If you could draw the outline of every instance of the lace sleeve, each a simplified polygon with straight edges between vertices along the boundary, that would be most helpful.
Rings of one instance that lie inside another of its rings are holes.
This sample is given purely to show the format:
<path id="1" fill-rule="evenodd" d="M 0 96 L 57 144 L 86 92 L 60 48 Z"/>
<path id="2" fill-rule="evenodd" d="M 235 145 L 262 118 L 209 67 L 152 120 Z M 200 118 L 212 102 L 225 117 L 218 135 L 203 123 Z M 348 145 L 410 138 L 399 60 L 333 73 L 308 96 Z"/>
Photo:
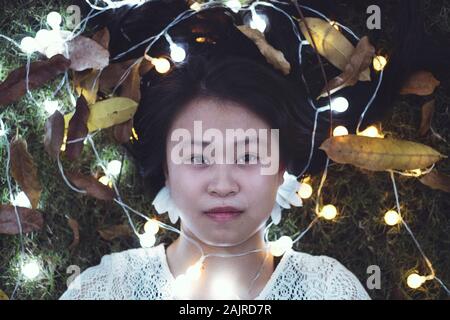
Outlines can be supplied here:
<path id="1" fill-rule="evenodd" d="M 370 300 L 370 297 L 356 276 L 344 266 L 334 258 L 329 258 L 329 272 L 330 270 L 328 281 L 326 296 L 326 300 Z"/>
<path id="2" fill-rule="evenodd" d="M 66 291 L 60 298 L 60 300 L 95 300 L 108 299 L 109 297 L 110 280 L 112 265 L 111 260 L 111 256 L 108 255 L 103 257 L 100 264 L 94 267 L 89 268 L 83 272 L 71 283 Z"/>

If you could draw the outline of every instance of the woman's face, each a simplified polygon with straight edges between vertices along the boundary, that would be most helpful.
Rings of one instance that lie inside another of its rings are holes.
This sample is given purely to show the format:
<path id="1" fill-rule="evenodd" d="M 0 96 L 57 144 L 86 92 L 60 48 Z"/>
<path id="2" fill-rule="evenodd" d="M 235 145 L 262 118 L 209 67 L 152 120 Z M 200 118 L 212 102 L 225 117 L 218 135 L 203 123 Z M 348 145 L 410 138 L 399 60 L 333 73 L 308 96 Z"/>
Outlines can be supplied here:
<path id="1" fill-rule="evenodd" d="M 276 157 L 279 157 L 278 139 L 271 139 L 269 124 L 251 111 L 240 105 L 232 102 L 220 101 L 204 98 L 199 98 L 186 105 L 174 120 L 169 132 L 166 144 L 166 157 L 167 161 L 166 184 L 170 189 L 172 199 L 180 210 L 182 226 L 187 233 L 207 244 L 217 246 L 230 246 L 237 245 L 247 240 L 265 225 L 274 205 L 277 189 L 283 181 L 284 166 L 278 165 L 269 175 L 262 168 L 267 168 L 267 163 L 262 164 L 257 157 L 268 159 L 265 155 L 276 149 Z M 267 133 L 257 136 L 257 140 L 249 139 L 248 144 L 237 146 L 236 141 L 246 138 L 242 131 L 263 133 L 265 128 Z M 227 132 L 238 133 L 234 139 L 227 138 Z M 240 134 L 232 129 L 243 129 Z M 181 146 L 188 148 L 180 151 Z M 229 209 L 222 207 L 234 207 Z M 213 133 L 208 136 L 207 132 Z"/>

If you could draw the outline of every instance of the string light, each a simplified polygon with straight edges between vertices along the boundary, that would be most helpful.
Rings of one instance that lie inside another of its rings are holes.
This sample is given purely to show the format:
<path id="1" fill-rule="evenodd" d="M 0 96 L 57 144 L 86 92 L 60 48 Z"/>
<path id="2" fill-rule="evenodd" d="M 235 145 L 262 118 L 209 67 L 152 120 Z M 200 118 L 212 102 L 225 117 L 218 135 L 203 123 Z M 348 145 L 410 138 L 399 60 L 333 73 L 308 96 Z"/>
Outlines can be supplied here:
<path id="1" fill-rule="evenodd" d="M 120 173 L 122 165 L 122 164 L 120 161 L 116 160 L 112 160 L 107 164 L 106 173 L 114 177 L 117 177 Z"/>
<path id="2" fill-rule="evenodd" d="M 32 54 L 37 51 L 38 51 L 38 44 L 36 40 L 34 38 L 30 37 L 26 37 L 21 40 L 20 47 L 22 51 L 23 52 L 27 54 Z"/>
<path id="3" fill-rule="evenodd" d="M 384 138 L 384 135 L 380 133 L 377 127 L 372 125 L 372 126 L 367 127 L 366 129 L 361 132 L 358 133 L 358 135 L 369 137 L 378 138 Z"/>
<path id="4" fill-rule="evenodd" d="M 332 26 L 337 30 L 339 31 L 340 29 L 338 23 L 334 21 L 330 21 L 331 26 Z"/>
<path id="5" fill-rule="evenodd" d="M 12 201 L 12 204 L 19 207 L 29 208 L 33 208 L 32 207 L 31 203 L 25 192 L 21 191 L 16 195 Z"/>
<path id="6" fill-rule="evenodd" d="M 165 58 L 164 57 L 156 58 L 151 57 L 146 54 L 145 53 L 144 57 L 151 62 L 154 66 L 156 71 L 161 74 L 167 73 L 170 69 L 170 62 Z"/>
<path id="7" fill-rule="evenodd" d="M 49 114 L 53 114 L 55 111 L 59 110 L 59 105 L 58 101 L 54 100 L 55 101 L 50 100 L 46 100 L 44 103 L 44 107 L 45 111 Z"/>
<path id="8" fill-rule="evenodd" d="M 106 186 L 112 187 L 112 182 L 109 177 L 105 175 L 106 176 L 102 176 L 97 180 L 101 183 Z"/>
<path id="9" fill-rule="evenodd" d="M 410 288 L 415 289 L 417 289 L 422 286 L 422 285 L 427 279 L 427 277 L 421 276 L 420 275 L 416 273 L 413 273 L 409 275 L 407 279 L 407 284 Z"/>
<path id="10" fill-rule="evenodd" d="M 186 53 L 184 49 L 180 46 L 176 44 L 171 44 L 170 47 L 171 53 L 171 57 L 174 62 L 180 62 L 184 61 L 186 57 Z"/>
<path id="11" fill-rule="evenodd" d="M 60 14 L 58 12 L 52 11 L 54 12 L 50 12 L 47 16 L 47 24 L 54 30 L 59 30 L 62 22 L 62 18 Z"/>
<path id="12" fill-rule="evenodd" d="M 348 135 L 348 131 L 346 127 L 344 126 L 338 126 L 334 128 L 333 132 L 333 136 L 341 136 Z"/>
<path id="13" fill-rule="evenodd" d="M 156 242 L 156 238 L 154 234 L 149 233 L 145 233 L 140 235 L 139 234 L 140 244 L 143 248 L 150 248 L 154 246 Z"/>
<path id="14" fill-rule="evenodd" d="M 397 212 L 393 210 L 390 210 L 385 213 L 384 220 L 387 225 L 393 226 L 401 222 L 401 217 Z"/>
<path id="15" fill-rule="evenodd" d="M 194 3 L 190 5 L 190 9 L 196 11 L 200 11 L 202 7 L 200 3 L 196 2 L 194 2 Z"/>
<path id="16" fill-rule="evenodd" d="M 25 263 L 21 269 L 21 271 L 25 278 L 29 280 L 33 280 L 37 278 L 39 276 L 40 272 L 40 267 L 39 262 L 35 259 L 33 259 Z"/>
<path id="17" fill-rule="evenodd" d="M 267 23 L 266 20 L 261 16 L 263 15 L 258 14 L 253 6 L 252 8 L 251 6 L 251 14 L 250 27 L 253 29 L 259 30 L 263 34 L 267 27 Z"/>
<path id="18" fill-rule="evenodd" d="M 238 298 L 235 292 L 236 291 L 236 287 L 235 283 L 232 279 L 228 274 L 220 274 L 215 277 L 211 284 L 211 294 L 214 299 L 225 300 L 236 299 Z"/>
<path id="19" fill-rule="evenodd" d="M 373 66 L 374 70 L 378 71 L 382 71 L 385 67 L 387 65 L 387 61 L 386 57 L 382 56 L 375 56 L 373 59 Z"/>
<path id="20" fill-rule="evenodd" d="M 242 6 L 241 2 L 238 0 L 229 0 L 225 2 L 225 5 L 230 8 L 233 12 L 238 13 L 240 10 Z"/>
<path id="21" fill-rule="evenodd" d="M 331 110 L 341 113 L 346 111 L 348 109 L 349 105 L 349 103 L 347 99 L 343 97 L 338 97 L 331 100 Z"/>
<path id="22" fill-rule="evenodd" d="M 311 185 L 307 183 L 303 182 L 300 185 L 300 187 L 298 193 L 299 195 L 302 199 L 306 199 L 310 198 L 313 192 L 313 189 Z"/>
<path id="23" fill-rule="evenodd" d="M 149 233 L 154 235 L 158 233 L 159 229 L 159 223 L 154 219 L 149 219 L 144 225 L 144 229 L 145 233 Z"/>
<path id="24" fill-rule="evenodd" d="M 337 210 L 335 206 L 331 204 L 328 204 L 323 207 L 319 214 L 319 216 L 324 218 L 328 220 L 333 220 L 337 215 Z"/>
<path id="25" fill-rule="evenodd" d="M 270 253 L 274 256 L 278 257 L 283 255 L 284 253 L 292 248 L 293 243 L 292 239 L 288 236 L 282 236 L 277 240 L 269 243 L 269 245 Z"/>

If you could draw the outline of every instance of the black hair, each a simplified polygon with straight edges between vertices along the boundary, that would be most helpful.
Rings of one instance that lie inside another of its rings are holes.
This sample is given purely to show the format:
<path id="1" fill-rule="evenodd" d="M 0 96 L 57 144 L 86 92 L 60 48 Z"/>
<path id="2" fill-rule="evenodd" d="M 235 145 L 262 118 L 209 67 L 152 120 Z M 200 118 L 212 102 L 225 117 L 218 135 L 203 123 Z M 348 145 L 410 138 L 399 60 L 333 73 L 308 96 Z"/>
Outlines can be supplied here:
<path id="1" fill-rule="evenodd" d="M 189 57 L 188 61 L 182 65 L 177 67 L 155 84 L 150 82 L 147 87 L 142 88 L 142 97 L 137 111 L 134 117 L 134 127 L 139 138 L 131 144 L 130 149 L 146 185 L 154 193 L 164 186 L 164 168 L 166 161 L 166 139 L 173 120 L 182 107 L 197 97 L 205 97 L 234 102 L 246 107 L 264 120 L 273 128 L 279 129 L 280 149 L 280 163 L 284 164 L 290 173 L 299 174 L 307 162 L 310 148 L 314 111 L 307 103 L 306 96 L 275 70 L 271 68 L 246 58 L 233 56 L 217 57 L 207 57 L 201 55 Z"/>

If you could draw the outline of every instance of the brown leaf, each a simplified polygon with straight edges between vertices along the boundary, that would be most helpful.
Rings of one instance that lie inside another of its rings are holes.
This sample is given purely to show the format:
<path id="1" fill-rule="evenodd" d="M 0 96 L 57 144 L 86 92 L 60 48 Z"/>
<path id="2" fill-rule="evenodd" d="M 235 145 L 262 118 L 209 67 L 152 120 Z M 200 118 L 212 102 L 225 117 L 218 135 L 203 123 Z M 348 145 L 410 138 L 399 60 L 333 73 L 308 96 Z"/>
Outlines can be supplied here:
<path id="1" fill-rule="evenodd" d="M 118 83 L 121 78 L 126 72 L 128 69 L 135 61 L 133 58 L 132 60 L 128 60 L 123 62 L 110 64 L 103 70 L 100 76 L 99 83 L 99 87 L 100 91 L 104 92 L 108 92 L 112 90 Z"/>
<path id="2" fill-rule="evenodd" d="M 32 90 L 40 87 L 56 77 L 60 74 L 65 72 L 69 68 L 70 60 L 68 60 L 62 55 L 54 55 L 51 59 L 44 61 L 35 61 L 30 64 L 29 77 L 29 89 Z M 0 105 L 7 105 L 17 101 L 26 93 L 26 66 L 23 66 L 10 73 L 4 82 L 0 84 Z"/>
<path id="3" fill-rule="evenodd" d="M 99 78 L 100 70 L 91 69 L 93 70 L 88 70 L 80 72 L 73 72 L 73 83 L 76 91 L 79 96 L 82 95 L 84 96 L 89 106 L 93 104 L 97 101 L 97 95 L 99 88 Z"/>
<path id="4" fill-rule="evenodd" d="M 437 80 L 431 72 L 425 71 L 420 71 L 413 74 L 406 82 L 401 89 L 400 94 L 404 95 L 411 94 L 423 96 L 431 95 L 440 84 L 440 81 Z"/>
<path id="5" fill-rule="evenodd" d="M 361 73 L 368 69 L 372 62 L 373 58 L 375 54 L 375 48 L 371 45 L 367 36 L 364 36 L 359 42 L 352 54 L 349 58 L 348 62 L 341 74 L 328 82 L 328 88 L 327 86 L 323 88 L 319 98 L 327 96 L 327 90 L 332 94 L 346 87 L 355 85 L 359 80 Z"/>
<path id="6" fill-rule="evenodd" d="M 71 229 L 73 233 L 73 240 L 70 246 L 69 245 L 69 250 L 73 250 L 74 248 L 78 246 L 80 239 L 79 229 L 79 225 L 77 221 L 75 219 L 69 218 L 68 220 L 68 224 Z"/>
<path id="7" fill-rule="evenodd" d="M 132 134 L 133 123 L 133 119 L 131 119 L 126 122 L 116 125 L 113 127 L 115 140 L 120 144 L 124 144 L 129 142 Z"/>
<path id="8" fill-rule="evenodd" d="M 423 184 L 433 189 L 435 189 L 450 193 L 450 176 L 438 172 L 438 171 L 434 170 L 422 177 L 422 178 L 418 180 Z"/>
<path id="9" fill-rule="evenodd" d="M 133 234 L 131 229 L 128 224 L 122 224 L 120 225 L 116 225 L 112 226 L 99 230 L 98 231 L 100 235 L 101 238 L 107 241 L 111 241 L 119 237 L 129 237 Z"/>
<path id="10" fill-rule="evenodd" d="M 103 28 L 95 33 L 92 37 L 92 39 L 100 45 L 107 50 L 108 50 L 110 41 L 110 36 L 109 29 L 106 27 Z"/>
<path id="11" fill-rule="evenodd" d="M 56 160 L 60 152 L 61 147 L 63 143 L 64 133 L 64 118 L 62 114 L 57 110 L 54 114 L 47 119 L 45 125 L 44 145 L 45 149 L 49 156 Z"/>
<path id="12" fill-rule="evenodd" d="M 44 223 L 42 215 L 39 211 L 21 207 L 16 207 L 17 209 L 22 227 L 22 232 L 27 233 L 35 231 L 42 229 Z M 10 205 L 0 205 L 0 233 L 5 234 L 14 235 L 19 234 L 19 226 L 17 222 L 17 217 L 15 211 L 14 206 Z"/>
<path id="13" fill-rule="evenodd" d="M 84 175 L 80 173 L 65 173 L 69 179 L 78 189 L 85 190 L 88 195 L 100 200 L 111 201 L 114 199 L 115 195 L 114 191 L 110 188 L 104 185 L 97 180 L 93 177 Z"/>
<path id="14" fill-rule="evenodd" d="M 25 140 L 20 137 L 15 136 L 12 141 L 10 146 L 11 158 L 11 173 L 13 177 L 27 196 L 34 210 L 38 205 L 42 190 L 42 188 L 38 178 L 38 171 L 32 157 L 27 150 L 27 144 Z"/>
<path id="15" fill-rule="evenodd" d="M 267 42 L 265 38 L 263 33 L 258 30 L 253 29 L 246 25 L 236 26 L 243 34 L 253 41 L 267 61 L 269 63 L 275 68 L 281 71 L 285 75 L 289 74 L 291 67 L 289 63 L 286 59 L 281 51 L 276 49 Z"/>
<path id="16" fill-rule="evenodd" d="M 125 80 L 121 86 L 120 96 L 129 98 L 137 102 L 139 102 L 141 98 L 140 87 L 140 83 L 141 79 L 140 74 L 140 62 L 134 65 L 131 70 L 130 73 Z"/>
<path id="17" fill-rule="evenodd" d="M 6 293 L 2 290 L 0 288 L 0 301 L 4 300 L 3 301 L 9 300 L 9 298 Z"/>
<path id="18" fill-rule="evenodd" d="M 67 137 L 67 142 L 78 139 L 83 138 L 87 136 L 88 132 L 87 122 L 89 117 L 89 108 L 86 100 L 82 95 L 77 99 L 76 110 L 73 116 L 69 122 Z M 83 140 L 73 143 L 67 143 L 65 153 L 68 159 L 73 161 L 78 158 L 81 154 L 84 145 Z"/>
<path id="19" fill-rule="evenodd" d="M 76 71 L 81 71 L 92 68 L 95 69 L 100 70 L 106 67 L 109 63 L 109 51 L 93 40 L 83 36 L 78 36 L 67 43 L 68 47 L 69 56 L 71 61 L 70 68 Z"/>
<path id="20" fill-rule="evenodd" d="M 434 99 L 422 105 L 421 114 L 421 122 L 419 130 L 419 135 L 422 136 L 426 135 L 426 134 L 430 129 L 433 116 L 435 108 L 435 101 Z"/>

